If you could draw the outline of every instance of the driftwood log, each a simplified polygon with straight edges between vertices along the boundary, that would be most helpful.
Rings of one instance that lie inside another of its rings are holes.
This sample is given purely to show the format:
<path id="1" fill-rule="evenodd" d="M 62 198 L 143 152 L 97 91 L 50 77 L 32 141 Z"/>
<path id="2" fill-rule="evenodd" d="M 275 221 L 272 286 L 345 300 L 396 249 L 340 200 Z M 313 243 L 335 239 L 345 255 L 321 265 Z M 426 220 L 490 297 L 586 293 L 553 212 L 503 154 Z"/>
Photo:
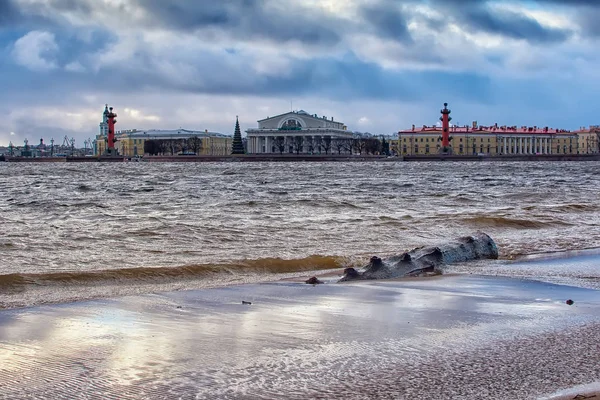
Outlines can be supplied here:
<path id="1" fill-rule="evenodd" d="M 339 282 L 356 280 L 379 279 L 386 279 L 410 276 L 422 276 L 439 274 L 443 265 L 480 259 L 498 259 L 498 250 L 494 240 L 482 231 L 472 236 L 461 237 L 454 241 L 437 246 L 416 248 L 403 254 L 385 259 L 377 257 L 372 257 L 369 264 L 361 269 L 347 268 Z"/>

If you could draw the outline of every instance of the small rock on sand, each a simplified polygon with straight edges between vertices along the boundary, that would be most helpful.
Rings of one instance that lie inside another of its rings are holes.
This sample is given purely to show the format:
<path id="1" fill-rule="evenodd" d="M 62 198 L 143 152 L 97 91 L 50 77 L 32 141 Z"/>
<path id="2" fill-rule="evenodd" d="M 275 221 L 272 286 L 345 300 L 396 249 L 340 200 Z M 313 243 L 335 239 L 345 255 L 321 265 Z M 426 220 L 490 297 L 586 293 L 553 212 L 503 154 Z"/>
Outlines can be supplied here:
<path id="1" fill-rule="evenodd" d="M 314 284 L 312 285 L 318 284 L 322 284 L 323 282 L 319 280 L 319 279 L 314 276 L 305 281 L 306 284 Z"/>

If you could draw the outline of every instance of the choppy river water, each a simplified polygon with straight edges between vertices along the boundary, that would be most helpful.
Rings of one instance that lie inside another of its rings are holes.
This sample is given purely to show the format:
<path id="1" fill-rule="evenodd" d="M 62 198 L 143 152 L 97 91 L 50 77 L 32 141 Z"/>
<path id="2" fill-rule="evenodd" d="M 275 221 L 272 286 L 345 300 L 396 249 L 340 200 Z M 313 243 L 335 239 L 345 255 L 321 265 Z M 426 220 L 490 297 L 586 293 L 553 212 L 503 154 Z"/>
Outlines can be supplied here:
<path id="1" fill-rule="evenodd" d="M 208 275 L 234 277 L 242 275 L 338 268 L 348 264 L 362 263 L 372 255 L 385 256 L 482 230 L 494 238 L 504 259 L 538 253 L 600 247 L 600 201 L 598 194 L 600 164 L 595 162 L 481 162 L 247 163 L 100 163 L 70 164 L 0 163 L 0 284 L 20 292 L 27 285 L 84 283 L 90 287 L 124 281 L 158 284 L 167 280 L 195 280 Z"/>

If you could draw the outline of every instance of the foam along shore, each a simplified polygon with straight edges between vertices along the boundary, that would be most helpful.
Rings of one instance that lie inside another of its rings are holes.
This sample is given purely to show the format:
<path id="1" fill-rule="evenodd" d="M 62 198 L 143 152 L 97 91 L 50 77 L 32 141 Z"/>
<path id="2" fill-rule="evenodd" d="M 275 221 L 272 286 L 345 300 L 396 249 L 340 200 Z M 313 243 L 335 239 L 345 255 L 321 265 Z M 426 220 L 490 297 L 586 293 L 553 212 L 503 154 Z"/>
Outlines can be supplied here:
<path id="1" fill-rule="evenodd" d="M 282 399 L 427 398 L 497 399 L 536 398 L 579 384 L 591 383 L 600 376 L 599 355 L 594 351 L 600 338 L 600 291 L 518 279 L 464 275 L 452 275 L 429 278 L 414 278 L 391 281 L 363 281 L 334 284 L 310 285 L 288 281 L 146 295 L 0 311 L 0 393 L 7 398 L 108 398 L 131 399 L 162 398 L 254 398 Z M 566 305 L 565 299 L 574 299 L 574 305 Z"/>
<path id="2" fill-rule="evenodd" d="M 600 381 L 589 384 L 579 385 L 574 387 L 559 391 L 549 396 L 544 396 L 539 400 L 573 400 L 596 399 L 600 399 Z"/>

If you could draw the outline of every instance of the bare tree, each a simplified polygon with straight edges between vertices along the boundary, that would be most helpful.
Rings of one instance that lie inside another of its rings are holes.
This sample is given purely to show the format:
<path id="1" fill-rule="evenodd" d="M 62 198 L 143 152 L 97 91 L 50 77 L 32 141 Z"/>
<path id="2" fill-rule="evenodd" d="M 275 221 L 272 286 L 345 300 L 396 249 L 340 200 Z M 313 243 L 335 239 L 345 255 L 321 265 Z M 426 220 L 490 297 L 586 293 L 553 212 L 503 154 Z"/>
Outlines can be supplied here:
<path id="1" fill-rule="evenodd" d="M 202 139 L 197 136 L 191 136 L 187 141 L 187 145 L 189 149 L 197 155 L 198 154 L 199 154 L 202 148 Z"/>
<path id="2" fill-rule="evenodd" d="M 315 144 L 312 136 L 308 136 L 304 138 L 307 146 L 308 151 L 310 154 L 314 154 Z"/>
<path id="3" fill-rule="evenodd" d="M 169 149 L 168 142 L 167 140 L 158 140 L 158 148 L 161 155 L 165 155 L 165 154 L 168 150 Z"/>
<path id="4" fill-rule="evenodd" d="M 345 146 L 345 139 L 341 138 L 337 138 L 333 140 L 332 145 L 337 151 L 339 156 L 340 155 L 341 155 L 342 150 L 344 150 Z"/>
<path id="5" fill-rule="evenodd" d="M 331 136 L 325 136 L 323 139 L 321 146 L 325 152 L 325 154 L 329 154 L 330 150 L 331 152 L 332 144 L 332 140 Z"/>
<path id="6" fill-rule="evenodd" d="M 171 155 L 175 155 L 177 153 L 179 145 L 178 147 L 178 145 L 177 140 L 172 139 L 168 141 L 168 148 L 171 154 Z"/>
<path id="7" fill-rule="evenodd" d="M 361 156 L 362 154 L 362 153 L 365 149 L 367 142 L 367 140 L 363 138 L 354 138 L 352 142 L 352 146 Z"/>
<path id="8" fill-rule="evenodd" d="M 300 154 L 303 148 L 303 137 L 301 136 L 296 136 L 294 139 L 293 145 L 294 147 L 294 151 L 297 153 L 295 154 Z"/>
<path id="9" fill-rule="evenodd" d="M 285 149 L 285 138 L 282 136 L 278 136 L 280 137 L 275 137 L 273 143 L 274 147 L 281 153 L 282 155 Z"/>
<path id="10" fill-rule="evenodd" d="M 353 154 L 354 146 L 354 140 L 356 139 L 352 139 L 348 138 L 349 139 L 344 139 L 343 143 L 343 147 L 346 152 L 351 155 Z"/>
<path id="11" fill-rule="evenodd" d="M 322 150 L 322 146 L 323 140 L 321 136 L 315 136 L 314 141 L 314 147 L 321 155 Z"/>
<path id="12" fill-rule="evenodd" d="M 365 145 L 364 149 L 367 153 L 368 154 L 373 154 L 373 155 L 377 154 L 381 152 L 381 143 L 379 139 L 375 138 L 369 138 L 365 140 Z"/>
<path id="13" fill-rule="evenodd" d="M 147 140 L 145 141 L 144 142 L 144 153 L 151 155 L 157 155 L 160 153 L 161 149 L 159 141 L 155 140 Z"/>

